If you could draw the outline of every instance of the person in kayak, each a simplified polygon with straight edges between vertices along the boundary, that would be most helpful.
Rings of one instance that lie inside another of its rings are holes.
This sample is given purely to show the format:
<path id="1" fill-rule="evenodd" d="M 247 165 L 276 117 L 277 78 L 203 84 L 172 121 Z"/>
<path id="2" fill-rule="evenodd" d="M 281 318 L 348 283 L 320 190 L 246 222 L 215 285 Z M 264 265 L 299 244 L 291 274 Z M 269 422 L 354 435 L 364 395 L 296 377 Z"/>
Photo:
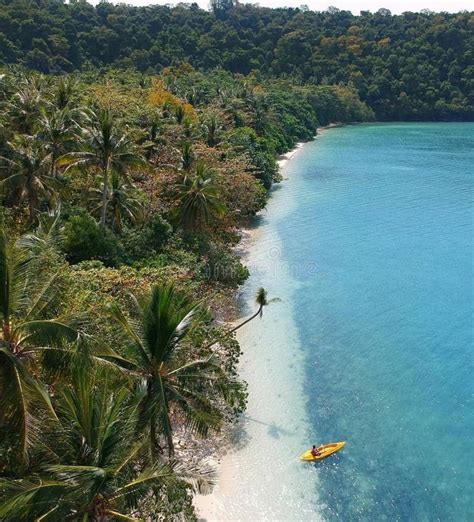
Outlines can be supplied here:
<path id="1" fill-rule="evenodd" d="M 321 454 L 321 450 L 314 445 L 313 446 L 311 452 L 311 454 L 315 457 L 320 456 Z"/>

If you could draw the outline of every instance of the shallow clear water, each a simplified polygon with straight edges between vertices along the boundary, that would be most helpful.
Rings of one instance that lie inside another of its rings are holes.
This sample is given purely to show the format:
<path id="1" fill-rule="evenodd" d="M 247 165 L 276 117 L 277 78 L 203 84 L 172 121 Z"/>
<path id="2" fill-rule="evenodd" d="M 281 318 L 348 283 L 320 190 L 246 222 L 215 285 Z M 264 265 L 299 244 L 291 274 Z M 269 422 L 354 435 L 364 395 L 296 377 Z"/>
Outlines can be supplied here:
<path id="1" fill-rule="evenodd" d="M 222 520 L 380 520 L 451 521 L 474 520 L 472 489 L 474 474 L 473 246 L 473 212 L 474 124 L 397 124 L 367 125 L 330 129 L 303 148 L 284 166 L 285 181 L 276 189 L 264 216 L 248 261 L 252 274 L 242 296 L 249 307 L 254 289 L 261 285 L 283 301 L 267 307 L 263 320 L 253 322 L 239 335 L 244 349 L 241 372 L 249 383 L 250 399 L 241 448 L 224 461 L 224 480 L 215 497 L 214 518 Z M 311 444 L 345 439 L 348 443 L 344 451 L 315 466 L 298 463 L 298 455 Z"/>

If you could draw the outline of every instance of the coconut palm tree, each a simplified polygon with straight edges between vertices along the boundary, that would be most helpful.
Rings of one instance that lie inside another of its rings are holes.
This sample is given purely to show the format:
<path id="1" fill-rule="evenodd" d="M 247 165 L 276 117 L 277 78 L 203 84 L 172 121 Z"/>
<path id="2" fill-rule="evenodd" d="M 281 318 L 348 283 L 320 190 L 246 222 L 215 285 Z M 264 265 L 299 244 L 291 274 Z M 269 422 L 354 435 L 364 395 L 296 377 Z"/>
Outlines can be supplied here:
<path id="1" fill-rule="evenodd" d="M 32 135 L 41 110 L 44 106 L 46 102 L 42 94 L 42 88 L 41 81 L 34 77 L 22 79 L 18 88 L 7 104 L 6 109 L 8 113 L 9 120 L 17 131 L 28 135 Z"/>
<path id="2" fill-rule="evenodd" d="M 156 153 L 159 145 L 163 144 L 163 139 L 161 135 L 161 118 L 157 112 L 151 112 L 153 113 L 148 113 L 142 116 L 137 123 L 137 125 L 141 132 L 137 142 L 144 153 L 147 160 L 150 161 Z"/>
<path id="3" fill-rule="evenodd" d="M 60 78 L 55 88 L 52 92 L 51 104 L 59 111 L 63 111 L 67 109 L 71 110 L 72 106 L 74 103 L 78 86 L 77 81 L 71 78 L 66 77 L 64 78 Z"/>
<path id="4" fill-rule="evenodd" d="M 27 249 L 25 245 L 39 245 L 40 239 L 34 240 L 32 236 L 24 237 L 15 243 L 10 239 L 4 229 L 0 229 L 0 430 L 1 434 L 10 441 L 21 468 L 27 462 L 29 449 L 37 434 L 38 425 L 37 421 L 38 409 L 46 410 L 53 417 L 55 416 L 47 391 L 36 377 L 35 365 L 40 356 L 46 356 L 48 365 L 58 364 L 62 355 L 66 355 L 65 343 L 78 339 L 78 318 L 57 315 L 59 303 L 59 290 L 60 282 L 57 274 L 49 275 L 45 269 L 45 261 L 34 255 Z"/>
<path id="5" fill-rule="evenodd" d="M 257 317 L 263 317 L 263 308 L 274 302 L 278 302 L 281 300 L 278 298 L 273 298 L 269 300 L 267 292 L 263 287 L 259 287 L 257 291 L 255 297 L 255 302 L 257 305 L 257 311 L 249 317 L 230 330 L 229 333 L 230 334 L 236 331 Z"/>
<path id="6" fill-rule="evenodd" d="M 219 134 L 222 129 L 218 116 L 215 114 L 211 114 L 205 121 L 203 125 L 203 129 L 207 145 L 210 147 L 215 147 L 219 142 Z"/>
<path id="7" fill-rule="evenodd" d="M 180 151 L 181 157 L 181 167 L 184 171 L 188 172 L 190 171 L 195 159 L 195 155 L 193 151 L 192 144 L 186 140 L 182 146 Z"/>
<path id="8" fill-rule="evenodd" d="M 263 316 L 263 308 L 274 302 L 279 302 L 281 299 L 277 298 L 268 299 L 267 291 L 263 287 L 259 287 L 257 291 L 255 297 L 255 302 L 258 308 L 255 313 L 228 331 L 226 335 L 231 335 L 239 329 L 254 319 Z M 219 342 L 219 340 L 214 340 L 205 347 L 208 349 L 213 346 Z"/>
<path id="9" fill-rule="evenodd" d="M 175 462 L 147 464 L 143 456 L 144 440 L 134 432 L 138 413 L 137 402 L 126 387 L 120 386 L 105 372 L 83 363 L 73 369 L 71 386 L 63 386 L 58 398 L 58 424 L 46 434 L 49 460 L 37 476 L 21 480 L 10 480 L 0 479 L 0 519 L 4 521 L 31 520 L 78 520 L 94 522 L 104 522 L 114 520 L 140 520 L 132 514 L 144 500 L 163 487 L 172 488 L 180 478 L 186 480 L 200 490 L 211 484 L 209 478 Z"/>
<path id="10" fill-rule="evenodd" d="M 133 224 L 138 220 L 143 208 L 142 204 L 133 191 L 133 187 L 126 183 L 123 179 L 117 172 L 113 171 L 111 175 L 109 191 L 108 216 L 110 216 L 111 228 L 115 231 L 120 233 L 122 231 L 123 221 L 127 219 Z M 102 198 L 103 189 L 93 189 L 91 193 L 93 199 Z M 101 204 L 95 209 L 100 211 Z"/>
<path id="11" fill-rule="evenodd" d="M 174 216 L 175 218 L 184 229 L 190 231 L 198 231 L 209 225 L 214 218 L 221 217 L 225 212 L 225 205 L 222 203 L 217 185 L 214 183 L 213 174 L 207 166 L 202 162 L 198 162 L 194 174 L 186 174 L 178 188 L 178 206 Z"/>
<path id="12" fill-rule="evenodd" d="M 3 178 L 0 182 L 0 189 L 5 194 L 27 200 L 30 222 L 34 222 L 36 213 L 44 200 L 49 205 L 55 192 L 56 185 L 50 171 L 50 162 L 41 143 L 35 137 L 24 135 L 17 135 L 7 144 L 11 152 L 11 157 L 0 156 L 0 160 L 3 164 Z"/>
<path id="13" fill-rule="evenodd" d="M 176 120 L 177 124 L 181 125 L 186 115 L 186 113 L 185 109 L 182 104 L 180 104 L 175 107 L 174 113 Z"/>
<path id="14" fill-rule="evenodd" d="M 73 118 L 72 112 L 66 107 L 60 110 L 50 113 L 43 110 L 38 120 L 38 139 L 43 143 L 45 151 L 47 152 L 50 165 L 50 174 L 54 179 L 56 176 L 57 162 L 58 158 L 77 143 L 79 139 L 77 125 Z"/>
<path id="15" fill-rule="evenodd" d="M 172 406 L 178 409 L 191 429 L 203 436 L 211 429 L 216 429 L 220 426 L 222 419 L 221 411 L 214 405 L 211 399 L 221 396 L 233 406 L 240 384 L 228 378 L 212 357 L 204 359 L 195 358 L 189 348 L 190 331 L 201 322 L 198 307 L 176 291 L 173 286 L 155 286 L 142 299 L 132 295 L 133 304 L 132 317 L 128 318 L 116 305 L 112 309 L 112 316 L 121 328 L 127 348 L 120 354 L 109 351 L 98 355 L 103 359 L 114 364 L 136 378 L 143 388 L 143 397 L 140 403 L 140 426 L 148 425 L 151 455 L 155 462 L 162 451 L 159 437 L 163 434 L 170 456 L 174 452 L 172 423 L 170 417 L 170 410 Z"/>
<path id="16" fill-rule="evenodd" d="M 252 126 L 256 131 L 258 136 L 263 136 L 265 132 L 267 125 L 267 120 L 268 102 L 264 96 L 258 96 L 252 93 L 249 93 L 246 98 L 245 102 L 249 110 L 252 115 Z"/>
<path id="17" fill-rule="evenodd" d="M 183 132 L 184 138 L 187 140 L 191 140 L 189 139 L 193 138 L 193 134 L 197 134 L 195 132 L 195 125 L 194 125 L 192 120 L 189 116 L 185 116 L 183 120 Z"/>
<path id="18" fill-rule="evenodd" d="M 120 130 L 117 122 L 110 110 L 104 109 L 90 110 L 89 118 L 83 130 L 84 137 L 83 150 L 69 153 L 61 158 L 60 164 L 68 165 L 68 169 L 75 167 L 86 167 L 98 169 L 102 178 L 101 215 L 100 223 L 104 227 L 106 226 L 107 210 L 109 199 L 109 179 L 112 171 L 123 176 L 127 176 L 127 170 L 143 164 L 143 157 L 129 136 Z"/>

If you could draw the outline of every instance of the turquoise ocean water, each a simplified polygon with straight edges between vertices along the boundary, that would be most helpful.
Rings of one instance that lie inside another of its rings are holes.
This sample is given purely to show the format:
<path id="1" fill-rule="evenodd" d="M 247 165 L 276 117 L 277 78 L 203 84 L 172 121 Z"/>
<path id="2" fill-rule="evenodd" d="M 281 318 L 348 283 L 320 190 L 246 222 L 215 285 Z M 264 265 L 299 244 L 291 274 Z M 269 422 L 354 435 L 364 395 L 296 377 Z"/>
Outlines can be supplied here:
<path id="1" fill-rule="evenodd" d="M 242 373 L 249 383 L 250 398 L 240 448 L 224 461 L 225 484 L 216 491 L 215 520 L 284 520 L 463 521 L 474 520 L 473 486 L 474 482 L 473 229 L 474 123 L 361 125 L 328 130 L 300 150 L 284 167 L 284 181 L 274 192 L 267 212 L 263 216 L 247 263 L 253 273 L 242 294 L 248 312 L 256 286 L 262 285 L 282 302 L 269 306 L 262 321 L 254 321 L 240 337 L 244 350 Z M 347 440 L 344 451 L 316 466 L 298 463 L 298 455 L 311 444 Z"/>

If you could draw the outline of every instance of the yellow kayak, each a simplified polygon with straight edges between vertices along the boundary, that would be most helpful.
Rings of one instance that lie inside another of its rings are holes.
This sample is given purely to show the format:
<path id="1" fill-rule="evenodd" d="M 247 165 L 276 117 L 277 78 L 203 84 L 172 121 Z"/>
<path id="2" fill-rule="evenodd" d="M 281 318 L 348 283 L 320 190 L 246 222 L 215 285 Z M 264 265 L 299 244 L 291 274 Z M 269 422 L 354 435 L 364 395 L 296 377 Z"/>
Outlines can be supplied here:
<path id="1" fill-rule="evenodd" d="M 303 461 L 318 461 L 323 459 L 331 455 L 340 450 L 345 446 L 346 442 L 344 441 L 340 442 L 332 443 L 320 446 L 319 450 L 321 454 L 318 456 L 312 456 L 311 449 L 303 453 L 299 458 Z"/>

